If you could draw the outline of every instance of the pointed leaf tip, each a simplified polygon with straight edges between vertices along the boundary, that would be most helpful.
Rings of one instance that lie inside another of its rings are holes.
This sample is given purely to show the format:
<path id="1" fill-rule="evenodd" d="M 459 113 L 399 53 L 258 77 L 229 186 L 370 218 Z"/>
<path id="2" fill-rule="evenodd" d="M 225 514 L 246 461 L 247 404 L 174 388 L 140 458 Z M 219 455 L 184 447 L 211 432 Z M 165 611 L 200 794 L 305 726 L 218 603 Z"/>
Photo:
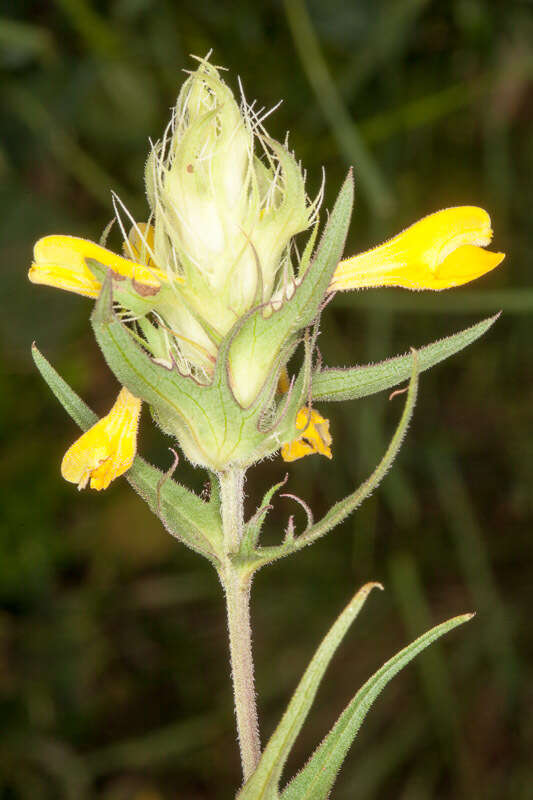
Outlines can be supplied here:
<path id="1" fill-rule="evenodd" d="M 343 638 L 364 604 L 372 588 L 382 588 L 379 583 L 371 582 L 361 587 L 341 613 L 320 644 L 295 691 L 282 719 L 264 750 L 257 769 L 239 793 L 238 800 L 273 800 L 278 797 L 278 786 L 284 766 L 294 743 L 309 712 L 326 669 Z"/>
<path id="2" fill-rule="evenodd" d="M 411 357 L 409 353 L 391 358 L 379 363 L 349 368 L 324 368 L 315 372 L 312 381 L 312 396 L 314 401 L 341 401 L 361 398 L 379 392 L 397 385 L 409 377 L 411 369 Z M 500 315 L 500 312 L 456 334 L 449 336 L 425 346 L 418 348 L 419 372 L 423 372 L 466 347 L 487 332 Z"/>
<path id="3" fill-rule="evenodd" d="M 368 680 L 345 709 L 330 732 L 324 739 L 302 770 L 293 778 L 282 793 L 281 800 L 326 800 L 329 796 L 343 762 L 372 704 L 392 678 L 405 666 L 433 642 L 457 626 L 470 620 L 473 615 L 469 613 L 451 619 L 432 628 L 395 655 Z"/>

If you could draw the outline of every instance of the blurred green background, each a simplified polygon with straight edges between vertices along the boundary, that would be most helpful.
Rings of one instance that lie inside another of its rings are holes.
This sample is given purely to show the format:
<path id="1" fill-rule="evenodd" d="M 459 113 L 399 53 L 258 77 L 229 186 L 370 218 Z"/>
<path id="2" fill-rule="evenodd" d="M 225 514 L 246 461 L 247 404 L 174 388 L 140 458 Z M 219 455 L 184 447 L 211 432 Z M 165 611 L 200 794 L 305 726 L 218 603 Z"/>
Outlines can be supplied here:
<path id="1" fill-rule="evenodd" d="M 433 210 L 451 205 L 480 204 L 492 213 L 496 249 L 509 253 L 502 267 L 471 286 L 432 296 L 392 289 L 339 296 L 324 315 L 320 345 L 326 364 L 366 363 L 432 341 L 502 309 L 504 315 L 482 341 L 423 376 L 414 422 L 396 465 L 376 494 L 336 532 L 302 553 L 261 572 L 254 586 L 253 609 L 258 690 L 264 739 L 271 732 L 320 637 L 356 587 L 370 579 L 383 580 L 387 592 L 372 597 L 329 670 L 287 773 L 298 769 L 359 685 L 392 653 L 431 624 L 473 608 L 478 618 L 433 648 L 390 685 L 365 723 L 333 794 L 340 800 L 459 798 L 525 800 L 533 797 L 532 646 L 531 621 L 531 317 L 533 290 L 530 275 L 533 144 L 532 128 L 533 22 L 530 2 L 477 0 L 295 0 L 222 3 L 218 0 L 21 0 L 6 4 L 0 22 L 2 129 L 0 160 L 2 296 L 1 343 L 0 731 L 0 799 L 57 798 L 123 800 L 231 798 L 239 780 L 221 591 L 211 567 L 171 539 L 122 480 L 102 494 L 78 492 L 58 475 L 62 454 L 78 433 L 31 365 L 32 339 L 99 414 L 108 410 L 117 388 L 88 330 L 89 301 L 26 282 L 33 242 L 46 233 L 69 233 L 97 239 L 112 215 L 110 189 L 114 188 L 139 220 L 147 215 L 141 179 L 148 138 L 160 136 L 192 54 L 214 49 L 213 62 L 230 68 L 227 80 L 234 89 L 241 75 L 248 98 L 268 107 L 285 98 L 268 127 L 277 139 L 290 130 L 290 142 L 307 170 L 311 194 L 327 171 L 325 208 L 331 205 L 348 165 L 356 167 L 357 199 L 348 253 L 362 250 Z M 288 490 L 304 497 L 318 515 L 365 477 L 379 459 L 401 410 L 401 397 L 389 403 L 386 394 L 353 403 L 320 407 L 331 419 L 335 453 L 332 463 L 318 457 L 291 464 Z M 255 468 L 248 481 L 250 511 L 263 490 L 287 471 L 278 458 Z M 141 451 L 160 466 L 170 465 L 169 443 L 143 417 Z M 270 519 L 267 541 L 279 536 L 292 506 L 280 499 Z M 200 490 L 204 478 L 181 461 L 178 478 Z"/>

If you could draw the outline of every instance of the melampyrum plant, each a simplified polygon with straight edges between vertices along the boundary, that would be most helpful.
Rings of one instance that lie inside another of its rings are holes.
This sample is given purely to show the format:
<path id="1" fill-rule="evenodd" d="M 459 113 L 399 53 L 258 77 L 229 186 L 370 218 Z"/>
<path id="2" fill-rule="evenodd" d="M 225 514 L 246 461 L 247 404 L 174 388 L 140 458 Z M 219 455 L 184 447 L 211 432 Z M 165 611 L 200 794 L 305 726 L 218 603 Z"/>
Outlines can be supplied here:
<path id="1" fill-rule="evenodd" d="M 293 743 L 304 722 L 329 661 L 374 585 L 369 583 L 357 592 L 321 642 L 270 741 L 261 749 L 254 687 L 249 604 L 251 582 L 256 571 L 309 545 L 339 525 L 376 488 L 396 456 L 414 410 L 419 373 L 475 341 L 494 323 L 494 316 L 445 339 L 377 364 L 348 368 L 324 367 L 316 353 L 319 326 L 327 326 L 327 306 L 337 292 L 386 286 L 438 290 L 465 284 L 499 265 L 504 255 L 483 249 L 493 237 L 489 215 L 479 207 L 455 207 L 433 213 L 375 249 L 342 259 L 352 210 L 353 182 L 349 172 L 330 215 L 321 212 L 322 191 L 315 199 L 307 196 L 304 171 L 288 147 L 269 136 L 260 114 L 242 98 L 240 104 L 208 59 L 198 59 L 198 65 L 183 84 L 168 126 L 159 142 L 151 148 L 146 164 L 147 221 L 136 222 L 117 197 L 113 201 L 123 243 L 123 254 L 114 254 L 104 245 L 65 235 L 49 235 L 37 242 L 29 280 L 81 294 L 93 300 L 91 323 L 103 355 L 123 388 L 109 413 L 99 420 L 34 347 L 36 365 L 65 409 L 84 432 L 64 456 L 60 472 L 68 482 L 101 490 L 123 474 L 171 535 L 210 561 L 220 577 L 226 599 L 231 667 L 244 780 L 238 798 L 327 799 L 348 750 L 372 702 L 395 673 L 433 641 L 471 616 L 456 617 L 430 630 L 391 659 L 359 689 L 325 739 L 298 774 L 281 787 L 282 772 Z M 248 520 L 243 515 L 243 488 L 247 469 L 266 457 L 280 456 L 287 463 L 315 453 L 332 459 L 332 438 L 322 404 L 356 399 L 394 386 L 409 381 L 403 413 L 383 458 L 365 482 L 316 521 L 307 507 L 308 526 L 297 532 L 291 518 L 277 546 L 261 546 L 261 529 L 281 482 L 266 490 L 262 504 Z M 173 478 L 179 463 L 165 474 L 136 455 L 137 431 L 142 402 L 148 404 L 154 421 L 194 465 L 207 472 L 211 485 L 210 499 L 198 496 Z M 307 232 L 307 243 L 298 251 L 293 238 Z"/>

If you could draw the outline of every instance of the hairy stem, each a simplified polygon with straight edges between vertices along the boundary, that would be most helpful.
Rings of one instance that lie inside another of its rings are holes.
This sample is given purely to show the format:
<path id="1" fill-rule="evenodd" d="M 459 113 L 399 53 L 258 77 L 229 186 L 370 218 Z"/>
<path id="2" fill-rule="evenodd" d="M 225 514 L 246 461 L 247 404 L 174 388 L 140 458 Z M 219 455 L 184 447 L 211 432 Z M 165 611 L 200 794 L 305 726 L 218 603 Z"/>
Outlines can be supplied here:
<path id="1" fill-rule="evenodd" d="M 260 757 L 260 746 L 256 700 L 254 686 L 254 672 L 251 641 L 250 608 L 250 598 L 251 578 L 234 565 L 230 556 L 237 551 L 243 534 L 243 496 L 244 470 L 231 468 L 219 474 L 221 493 L 222 516 L 226 557 L 221 573 L 226 599 L 231 667 L 238 736 L 244 781 L 254 772 Z"/>

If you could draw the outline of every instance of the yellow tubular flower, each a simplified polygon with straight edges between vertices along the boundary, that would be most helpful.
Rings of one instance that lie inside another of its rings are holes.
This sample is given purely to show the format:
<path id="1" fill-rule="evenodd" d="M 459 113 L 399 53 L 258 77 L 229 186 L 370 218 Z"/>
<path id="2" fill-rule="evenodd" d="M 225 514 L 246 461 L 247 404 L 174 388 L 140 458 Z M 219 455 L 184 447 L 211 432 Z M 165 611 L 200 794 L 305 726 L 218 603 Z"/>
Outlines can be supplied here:
<path id="1" fill-rule="evenodd" d="M 281 450 L 281 455 L 284 461 L 290 462 L 311 454 L 318 453 L 323 455 L 330 459 L 332 458 L 331 448 L 332 438 L 329 432 L 329 421 L 322 417 L 315 409 L 301 408 L 296 418 L 296 428 L 302 432 L 298 438 L 284 445 Z"/>
<path id="2" fill-rule="evenodd" d="M 340 262 L 334 274 L 329 290 L 333 291 L 386 286 L 395 286 L 415 290 L 440 290 L 461 285 L 477 278 L 499 265 L 506 255 L 481 249 L 489 244 L 492 238 L 491 222 L 488 213 L 479 207 L 463 206 L 442 210 L 425 217 L 382 245 Z"/>
<path id="3" fill-rule="evenodd" d="M 51 235 L 40 239 L 36 244 L 34 250 L 34 261 L 29 271 L 28 276 L 31 282 L 59 288 L 92 298 L 98 297 L 101 285 L 87 265 L 87 259 L 93 259 L 123 277 L 132 279 L 136 282 L 152 288 L 158 288 L 168 280 L 166 273 L 152 266 L 148 267 L 132 260 L 118 255 L 103 247 L 83 238 L 60 235 Z M 138 244 L 137 240 L 132 245 L 132 252 L 140 255 Z"/>
<path id="4" fill-rule="evenodd" d="M 106 489 L 113 480 L 126 472 L 132 465 L 136 452 L 137 432 L 141 408 L 141 401 L 130 393 L 127 389 L 123 388 L 110 412 L 81 436 L 66 452 L 61 465 L 61 472 L 64 479 L 72 483 L 78 483 L 78 489 L 84 489 L 90 481 L 90 487 L 97 490 Z"/>

